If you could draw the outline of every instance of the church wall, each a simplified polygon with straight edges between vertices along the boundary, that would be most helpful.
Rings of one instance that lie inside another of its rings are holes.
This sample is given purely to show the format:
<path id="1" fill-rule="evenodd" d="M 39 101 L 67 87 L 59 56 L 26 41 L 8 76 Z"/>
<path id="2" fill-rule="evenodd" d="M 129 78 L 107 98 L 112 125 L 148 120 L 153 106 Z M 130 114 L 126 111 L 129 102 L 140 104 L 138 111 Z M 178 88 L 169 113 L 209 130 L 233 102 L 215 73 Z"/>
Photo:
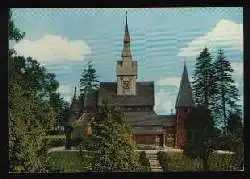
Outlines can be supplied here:
<path id="1" fill-rule="evenodd" d="M 136 135 L 134 136 L 134 140 L 135 140 L 137 144 L 147 144 L 152 145 L 156 144 L 156 137 L 158 136 L 160 139 L 160 143 L 162 146 L 162 137 L 163 139 L 162 135 L 158 135 L 154 134 L 150 135 L 151 134 L 146 134 L 144 135 Z"/>
<path id="2" fill-rule="evenodd" d="M 176 137 L 176 147 L 179 148 L 183 149 L 184 147 L 187 135 L 187 127 L 185 119 L 191 112 L 192 108 L 188 108 L 188 107 L 186 108 L 180 108 L 176 109 L 177 122 Z"/>

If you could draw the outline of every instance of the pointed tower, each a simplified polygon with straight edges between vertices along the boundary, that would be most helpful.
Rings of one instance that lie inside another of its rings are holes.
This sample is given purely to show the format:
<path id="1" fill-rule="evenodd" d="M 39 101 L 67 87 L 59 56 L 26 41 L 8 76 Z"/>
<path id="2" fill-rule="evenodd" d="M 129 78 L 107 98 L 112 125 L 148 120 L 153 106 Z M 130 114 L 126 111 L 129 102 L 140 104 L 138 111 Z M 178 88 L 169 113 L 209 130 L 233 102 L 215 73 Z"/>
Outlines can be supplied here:
<path id="1" fill-rule="evenodd" d="M 75 88 L 74 95 L 72 99 L 71 108 L 70 106 L 71 116 L 70 114 L 71 121 L 77 120 L 80 115 L 81 111 L 78 99 L 76 99 L 76 86 Z"/>
<path id="2" fill-rule="evenodd" d="M 177 125 L 176 134 L 176 147 L 179 148 L 183 149 L 185 143 L 187 131 L 186 132 L 187 126 L 185 120 L 185 119 L 190 113 L 194 105 L 193 102 L 192 94 L 192 90 L 191 85 L 189 81 L 188 74 L 185 62 L 184 60 L 184 66 L 178 94 L 175 106 L 176 110 Z"/>
<path id="3" fill-rule="evenodd" d="M 116 69 L 117 75 L 117 95 L 136 95 L 136 88 L 137 68 L 137 63 L 136 61 L 132 61 L 132 56 L 130 48 L 130 38 L 127 21 L 127 11 L 126 13 L 125 32 L 124 36 L 123 45 L 123 49 L 121 57 L 122 57 L 122 61 L 117 61 L 117 65 Z"/>

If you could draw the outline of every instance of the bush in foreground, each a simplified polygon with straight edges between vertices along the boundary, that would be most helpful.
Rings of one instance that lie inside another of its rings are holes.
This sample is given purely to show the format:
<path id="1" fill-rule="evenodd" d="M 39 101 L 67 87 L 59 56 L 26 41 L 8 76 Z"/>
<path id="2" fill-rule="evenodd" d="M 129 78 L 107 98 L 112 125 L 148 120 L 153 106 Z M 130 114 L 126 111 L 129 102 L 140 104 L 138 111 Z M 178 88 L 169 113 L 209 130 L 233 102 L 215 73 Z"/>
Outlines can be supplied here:
<path id="1" fill-rule="evenodd" d="M 139 161 L 140 166 L 142 171 L 145 172 L 151 171 L 150 170 L 150 164 L 149 160 L 146 156 L 146 152 L 144 151 L 142 152 L 140 152 Z"/>
<path id="2" fill-rule="evenodd" d="M 164 172 L 167 172 L 168 168 L 168 165 L 167 156 L 166 152 L 159 151 L 157 154 L 157 157 L 160 164 Z"/>

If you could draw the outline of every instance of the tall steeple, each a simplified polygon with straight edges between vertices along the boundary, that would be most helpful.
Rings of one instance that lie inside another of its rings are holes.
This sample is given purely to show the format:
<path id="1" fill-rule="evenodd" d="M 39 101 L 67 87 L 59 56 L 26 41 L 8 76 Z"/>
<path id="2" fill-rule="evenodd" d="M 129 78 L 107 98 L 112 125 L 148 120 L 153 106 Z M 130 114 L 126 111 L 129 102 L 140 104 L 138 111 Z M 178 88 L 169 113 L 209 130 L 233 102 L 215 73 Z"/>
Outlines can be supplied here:
<path id="1" fill-rule="evenodd" d="M 132 57 L 130 47 L 130 37 L 128 28 L 127 17 L 127 11 L 126 13 L 125 32 L 124 36 L 123 45 L 122 56 L 121 54 L 122 60 L 117 61 L 116 71 L 117 77 L 117 95 L 136 95 L 136 88 L 137 68 L 137 63 L 136 61 L 132 61 Z"/>
<path id="2" fill-rule="evenodd" d="M 130 47 L 130 37 L 128 28 L 127 19 L 127 10 L 126 12 L 126 16 L 125 31 L 123 44 L 122 59 L 125 60 L 132 60 L 132 57 Z"/>
<path id="3" fill-rule="evenodd" d="M 181 80 L 180 85 L 179 92 L 177 98 L 175 107 L 177 108 L 180 107 L 192 107 L 193 105 L 192 90 L 191 85 L 189 81 L 187 69 L 185 61 L 184 62 L 184 66 Z"/>

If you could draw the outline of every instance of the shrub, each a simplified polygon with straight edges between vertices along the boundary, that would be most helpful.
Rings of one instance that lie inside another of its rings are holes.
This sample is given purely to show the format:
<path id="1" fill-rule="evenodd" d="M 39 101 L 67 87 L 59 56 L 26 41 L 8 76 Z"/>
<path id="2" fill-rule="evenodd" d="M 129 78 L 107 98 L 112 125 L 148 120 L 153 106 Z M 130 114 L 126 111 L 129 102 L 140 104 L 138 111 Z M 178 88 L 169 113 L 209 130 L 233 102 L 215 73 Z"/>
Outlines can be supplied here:
<path id="1" fill-rule="evenodd" d="M 50 136 L 46 136 L 45 140 L 46 140 L 47 149 L 48 148 L 56 147 L 61 146 L 65 146 L 65 142 L 66 138 L 65 140 L 65 135 L 52 135 Z"/>
<path id="2" fill-rule="evenodd" d="M 49 163 L 48 168 L 49 172 L 82 172 L 89 171 L 90 169 L 90 167 L 89 162 L 87 158 L 84 158 L 84 154 L 80 156 L 79 152 L 73 151 L 57 151 L 49 153 Z"/>
<path id="3" fill-rule="evenodd" d="M 75 124 L 73 125 L 72 138 L 72 146 L 76 147 L 80 145 L 81 143 L 82 145 L 83 146 L 81 147 L 86 148 L 86 141 L 88 137 L 86 134 L 86 131 L 88 126 L 85 124 Z"/>
<path id="4" fill-rule="evenodd" d="M 165 145 L 169 147 L 174 147 L 175 143 L 175 139 L 173 137 L 169 136 L 165 136 L 165 140 L 164 138 L 165 142 Z"/>
<path id="5" fill-rule="evenodd" d="M 144 151 L 142 152 L 140 152 L 139 161 L 139 163 L 142 169 L 142 171 L 147 171 L 145 172 L 150 171 L 150 164 L 149 160 L 146 156 L 146 152 Z"/>
<path id="6" fill-rule="evenodd" d="M 167 156 L 166 152 L 159 151 L 157 154 L 157 157 L 160 164 L 164 172 L 167 172 L 168 167 Z"/>
<path id="7" fill-rule="evenodd" d="M 194 159 L 190 158 L 186 156 L 181 152 L 172 152 L 168 151 L 166 156 L 168 163 L 168 171 L 202 171 L 203 169 L 202 161 L 200 158 Z M 213 152 L 215 153 L 211 153 L 208 159 L 208 163 L 210 171 L 225 171 L 234 170 L 238 169 L 234 167 L 235 165 L 234 154 L 224 153 L 219 153 Z"/>

